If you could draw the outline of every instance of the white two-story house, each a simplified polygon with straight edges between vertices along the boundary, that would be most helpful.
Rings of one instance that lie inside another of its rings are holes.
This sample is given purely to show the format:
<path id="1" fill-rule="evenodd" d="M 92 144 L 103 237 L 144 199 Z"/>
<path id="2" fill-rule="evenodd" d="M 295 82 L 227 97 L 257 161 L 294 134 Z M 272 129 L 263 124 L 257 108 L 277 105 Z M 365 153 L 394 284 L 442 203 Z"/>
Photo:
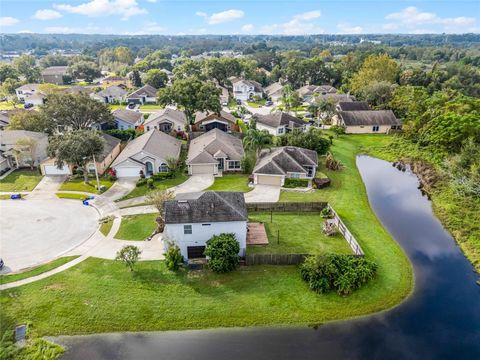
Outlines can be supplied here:
<path id="1" fill-rule="evenodd" d="M 238 100 L 245 101 L 252 100 L 255 96 L 262 97 L 263 95 L 263 90 L 262 85 L 255 81 L 249 80 L 240 80 L 233 82 L 233 94 L 234 98 Z"/>

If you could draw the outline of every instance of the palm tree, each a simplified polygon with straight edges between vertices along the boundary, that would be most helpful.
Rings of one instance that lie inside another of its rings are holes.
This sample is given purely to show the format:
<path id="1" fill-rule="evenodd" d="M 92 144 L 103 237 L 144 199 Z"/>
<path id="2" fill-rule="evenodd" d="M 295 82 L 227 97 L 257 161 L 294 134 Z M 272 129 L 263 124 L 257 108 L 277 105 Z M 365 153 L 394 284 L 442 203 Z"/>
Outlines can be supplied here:
<path id="1" fill-rule="evenodd" d="M 247 132 L 245 138 L 243 139 L 243 143 L 246 149 L 254 152 L 258 155 L 261 149 L 271 147 L 273 143 L 273 136 L 266 130 L 259 130 L 251 128 Z"/>

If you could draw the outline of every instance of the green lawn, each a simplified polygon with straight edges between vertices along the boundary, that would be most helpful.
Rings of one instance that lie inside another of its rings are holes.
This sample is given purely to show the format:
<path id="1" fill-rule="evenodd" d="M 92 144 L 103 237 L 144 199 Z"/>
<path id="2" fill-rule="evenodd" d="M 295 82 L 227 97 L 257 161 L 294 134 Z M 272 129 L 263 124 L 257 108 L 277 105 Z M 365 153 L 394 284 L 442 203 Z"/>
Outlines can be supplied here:
<path id="1" fill-rule="evenodd" d="M 249 221 L 254 222 L 264 222 L 269 241 L 269 245 L 261 245 L 249 246 L 247 252 L 251 254 L 324 254 L 329 252 L 333 253 L 352 254 L 352 250 L 341 234 L 337 233 L 336 235 L 329 237 L 323 234 L 322 229 L 324 220 L 320 216 L 318 212 L 314 213 L 273 213 L 272 218 L 273 222 L 269 222 L 271 218 L 270 213 L 249 213 Z M 278 242 L 278 235 L 280 235 L 280 239 Z"/>
<path id="2" fill-rule="evenodd" d="M 23 191 L 32 191 L 42 178 L 42 176 L 37 170 L 23 169 L 18 169 L 7 175 L 4 179 L 0 180 L 0 191 L 8 192 Z"/>
<path id="3" fill-rule="evenodd" d="M 62 257 L 52 261 L 46 264 L 30 269 L 24 272 L 15 274 L 7 275 L 0 275 L 0 284 L 5 284 L 35 276 L 40 274 L 51 270 L 71 261 L 79 257 L 80 256 L 68 256 L 66 257 Z"/>
<path id="4" fill-rule="evenodd" d="M 138 186 L 134 188 L 131 192 L 122 198 L 117 201 L 120 201 L 137 197 L 146 195 L 150 192 L 157 190 L 162 190 L 170 188 L 180 184 L 184 182 L 188 179 L 188 175 L 181 174 L 176 176 L 176 177 L 172 179 L 168 179 L 160 181 L 154 181 L 155 188 L 151 189 L 146 185 Z"/>
<path id="5" fill-rule="evenodd" d="M 82 200 L 90 196 L 86 194 L 71 193 L 65 192 L 57 192 L 56 195 L 58 198 L 69 199 L 73 199 Z"/>
<path id="6" fill-rule="evenodd" d="M 156 227 L 156 223 L 155 220 L 158 215 L 156 214 L 138 214 L 140 215 L 123 216 L 120 227 L 118 231 L 115 236 L 116 239 L 125 240 L 140 240 L 142 241 L 152 234 Z"/>
<path id="7" fill-rule="evenodd" d="M 247 102 L 247 103 L 250 107 L 257 108 L 261 107 L 265 105 L 266 101 L 267 100 L 263 99 L 261 100 L 252 102 L 248 101 Z"/>
<path id="8" fill-rule="evenodd" d="M 248 192 L 252 190 L 252 188 L 248 187 L 248 175 L 242 174 L 228 174 L 221 177 L 216 177 L 213 185 L 206 190 L 226 191 Z"/>
<path id="9" fill-rule="evenodd" d="M 96 179 L 89 179 L 89 183 L 85 183 L 83 179 L 70 179 L 64 182 L 60 188 L 60 190 L 65 191 L 82 191 L 92 193 L 97 193 L 96 186 L 97 184 Z M 100 178 L 100 184 L 103 185 L 108 189 L 113 185 L 113 182 L 105 178 Z"/>
<path id="10" fill-rule="evenodd" d="M 14 107 L 12 103 L 10 102 L 0 102 L 0 110 L 8 110 L 19 109 L 23 109 L 23 105 L 18 104 Z"/>
<path id="11" fill-rule="evenodd" d="M 139 109 L 141 111 L 151 112 L 161 110 L 164 108 L 163 106 L 155 104 L 143 104 L 145 105 L 141 105 Z"/>
<path id="12" fill-rule="evenodd" d="M 110 218 L 109 220 L 101 224 L 100 229 L 101 233 L 105 236 L 107 236 L 109 233 L 113 225 L 114 218 Z"/>

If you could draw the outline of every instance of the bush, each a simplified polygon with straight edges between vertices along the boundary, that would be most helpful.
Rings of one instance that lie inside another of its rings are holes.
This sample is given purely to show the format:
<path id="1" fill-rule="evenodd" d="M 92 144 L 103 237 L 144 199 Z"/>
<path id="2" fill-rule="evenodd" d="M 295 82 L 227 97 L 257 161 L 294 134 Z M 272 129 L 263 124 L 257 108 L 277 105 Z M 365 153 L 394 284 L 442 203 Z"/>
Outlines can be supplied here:
<path id="1" fill-rule="evenodd" d="M 341 170 L 343 167 L 343 165 L 340 160 L 336 160 L 333 155 L 333 154 L 329 152 L 326 157 L 325 165 L 328 170 L 337 171 L 337 170 Z"/>
<path id="2" fill-rule="evenodd" d="M 334 125 L 330 127 L 330 130 L 335 133 L 337 137 L 341 135 L 345 134 L 345 127 L 337 125 Z"/>
<path id="3" fill-rule="evenodd" d="M 125 130 L 114 129 L 110 130 L 106 130 L 105 133 L 106 133 L 121 140 L 125 142 L 129 140 L 134 139 L 137 135 L 135 129 L 127 129 Z"/>
<path id="4" fill-rule="evenodd" d="M 325 154 L 329 149 L 331 144 L 329 140 L 324 137 L 322 131 L 318 129 L 314 128 L 310 128 L 308 132 L 302 132 L 296 129 L 286 134 L 279 139 L 281 146 L 295 146 L 316 151 L 319 154 Z"/>
<path id="5" fill-rule="evenodd" d="M 250 174 L 252 172 L 255 165 L 256 159 L 255 153 L 251 152 L 248 153 L 247 152 L 243 158 L 242 157 L 241 164 L 242 172 L 246 174 Z"/>
<path id="6" fill-rule="evenodd" d="M 181 254 L 180 249 L 177 245 L 171 244 L 170 243 L 167 252 L 166 250 L 165 257 L 166 265 L 167 269 L 171 270 L 172 271 L 177 271 L 182 265 L 183 261 L 183 257 Z"/>
<path id="7" fill-rule="evenodd" d="M 240 246 L 233 233 L 224 233 L 219 235 L 215 235 L 207 241 L 206 246 L 205 255 L 209 257 L 208 265 L 212 271 L 219 273 L 229 272 L 235 269 L 238 264 L 239 258 L 238 254 L 240 250 Z"/>
<path id="8" fill-rule="evenodd" d="M 154 184 L 154 180 L 151 178 L 150 177 L 147 181 L 147 184 L 148 188 L 153 189 L 155 187 Z"/>
<path id="9" fill-rule="evenodd" d="M 329 207 L 326 207 L 322 209 L 320 213 L 320 216 L 325 219 L 330 219 L 334 216 L 333 215 Z"/>
<path id="10" fill-rule="evenodd" d="M 360 288 L 370 280 L 375 277 L 377 269 L 377 264 L 362 257 L 347 255 L 328 254 L 324 256 L 308 256 L 300 269 L 303 280 L 307 282 L 312 290 L 318 293 L 325 293 L 334 290 L 340 295 L 348 295 Z"/>
<path id="11" fill-rule="evenodd" d="M 170 172 L 160 172 L 162 173 L 157 173 L 152 175 L 151 178 L 152 179 L 156 181 L 161 181 L 166 179 L 170 179 L 174 177 L 174 174 Z"/>
<path id="12" fill-rule="evenodd" d="M 283 187 L 286 188 L 294 188 L 303 187 L 303 188 L 308 186 L 309 181 L 310 180 L 306 179 L 286 178 Z"/>
<path id="13" fill-rule="evenodd" d="M 143 186 L 147 183 L 147 179 L 143 178 L 141 178 L 137 181 L 136 186 L 137 187 Z"/>

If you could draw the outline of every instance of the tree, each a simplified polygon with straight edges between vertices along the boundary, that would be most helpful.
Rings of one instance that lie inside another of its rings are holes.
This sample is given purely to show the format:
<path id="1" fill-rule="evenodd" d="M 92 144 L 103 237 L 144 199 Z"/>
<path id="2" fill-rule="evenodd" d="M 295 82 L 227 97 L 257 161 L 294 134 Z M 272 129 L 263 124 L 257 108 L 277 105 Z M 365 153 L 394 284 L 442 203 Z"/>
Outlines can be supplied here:
<path id="1" fill-rule="evenodd" d="M 252 128 L 247 130 L 246 135 L 243 140 L 244 147 L 258 155 L 261 149 L 271 147 L 273 143 L 273 136 L 266 130 L 259 130 Z"/>
<path id="2" fill-rule="evenodd" d="M 16 80 L 12 78 L 7 78 L 2 84 L 0 87 L 0 96 L 6 98 L 13 104 L 14 109 L 19 101 L 14 90 L 20 86 L 20 83 Z"/>
<path id="3" fill-rule="evenodd" d="M 221 233 L 223 234 L 215 235 L 206 242 L 205 255 L 209 257 L 208 265 L 211 270 L 218 273 L 222 273 L 229 272 L 235 269 L 238 264 L 239 258 L 238 254 L 240 250 L 240 246 L 233 233 Z"/>
<path id="4" fill-rule="evenodd" d="M 0 64 L 0 83 L 2 83 L 7 79 L 11 79 L 19 81 L 18 80 L 18 75 L 16 70 L 13 66 L 8 64 L 4 63 Z"/>
<path id="5" fill-rule="evenodd" d="M 69 67 L 69 71 L 73 78 L 78 79 L 82 79 L 87 82 L 91 83 L 96 78 L 101 77 L 101 72 L 99 68 L 95 62 L 87 61 L 80 61 L 73 64 Z"/>
<path id="6" fill-rule="evenodd" d="M 16 112 L 11 116 L 10 121 L 8 128 L 10 130 L 24 130 L 36 132 L 41 132 L 52 133 L 53 129 L 52 122 L 47 118 L 37 111 L 20 111 Z"/>
<path id="7" fill-rule="evenodd" d="M 78 130 L 59 135 L 53 136 L 50 140 L 47 149 L 48 156 L 56 159 L 55 164 L 60 167 L 62 167 L 67 164 L 75 165 L 82 168 L 84 176 L 84 182 L 88 184 L 88 171 L 87 164 L 93 160 L 93 156 L 99 157 L 102 153 L 104 149 L 104 140 L 96 131 L 90 130 Z"/>
<path id="8" fill-rule="evenodd" d="M 142 82 L 139 71 L 137 70 L 133 70 L 130 76 L 130 79 L 134 87 L 140 87 L 142 86 Z"/>
<path id="9" fill-rule="evenodd" d="M 132 245 L 128 245 L 126 246 L 125 246 L 117 252 L 115 260 L 124 262 L 124 263 L 133 273 L 135 263 L 137 262 L 141 254 L 141 250 L 137 247 Z"/>
<path id="10" fill-rule="evenodd" d="M 188 59 L 184 60 L 176 65 L 173 70 L 174 78 L 175 81 L 188 78 L 195 77 L 202 80 L 206 80 L 206 77 L 203 72 L 203 65 L 202 61 Z"/>
<path id="11" fill-rule="evenodd" d="M 164 205 L 165 201 L 172 200 L 175 196 L 173 191 L 168 189 L 163 190 L 159 190 L 154 192 L 149 193 L 147 196 L 148 201 L 157 209 L 159 213 L 159 217 L 157 218 L 157 222 L 160 229 L 162 231 L 165 223 L 165 212 Z"/>
<path id="12" fill-rule="evenodd" d="M 294 107 L 300 106 L 302 104 L 302 100 L 296 91 L 293 91 L 292 86 L 288 84 L 283 87 L 282 92 L 282 104 L 283 106 L 285 111 L 289 111 Z"/>
<path id="13" fill-rule="evenodd" d="M 37 142 L 38 141 L 32 138 L 26 137 L 24 138 L 20 138 L 16 141 L 14 149 L 15 155 L 17 159 L 16 161 L 18 165 L 22 161 L 18 161 L 22 158 L 23 162 L 28 163 L 33 171 L 36 157 Z"/>
<path id="14" fill-rule="evenodd" d="M 24 76 L 27 82 L 31 83 L 35 83 L 40 82 L 41 76 L 40 69 L 36 65 L 35 58 L 31 55 L 23 54 L 13 60 L 12 64 L 19 74 Z"/>
<path id="15" fill-rule="evenodd" d="M 157 99 L 160 105 L 166 105 L 175 104 L 181 108 L 182 108 L 186 116 L 190 123 L 193 121 L 195 112 L 199 111 L 219 113 L 221 109 L 220 98 L 220 91 L 212 81 L 204 82 L 195 77 L 190 77 L 185 79 L 176 80 L 171 87 L 162 88 L 159 90 Z"/>
<path id="16" fill-rule="evenodd" d="M 40 112 L 56 125 L 62 128 L 75 130 L 88 129 L 97 124 L 113 124 L 114 120 L 112 115 L 108 106 L 91 98 L 85 94 L 53 94 L 46 97 L 46 104 L 40 106 Z"/>
<path id="17" fill-rule="evenodd" d="M 322 155 L 326 153 L 330 146 L 330 142 L 327 138 L 323 137 L 323 132 L 319 129 L 311 128 L 306 132 L 301 132 L 300 130 L 296 129 L 286 134 L 280 138 L 281 144 L 284 146 L 294 146 L 303 148 L 313 150 Z"/>
<path id="18" fill-rule="evenodd" d="M 60 54 L 49 54 L 45 56 L 40 60 L 40 65 L 44 68 L 50 67 L 53 66 L 67 66 L 69 62 L 69 58 Z"/>
<path id="19" fill-rule="evenodd" d="M 167 74 L 163 71 L 158 69 L 152 69 L 147 71 L 147 73 L 144 78 L 144 83 L 152 86 L 157 89 L 158 89 L 162 88 L 166 86 L 168 82 L 168 78 Z"/>
<path id="20" fill-rule="evenodd" d="M 183 262 L 183 257 L 181 254 L 180 248 L 174 243 L 171 242 L 167 239 L 163 239 L 164 243 L 165 241 L 167 245 L 167 250 L 165 253 L 165 261 L 167 269 L 168 269 L 172 271 L 177 271 L 181 266 Z"/>
<path id="21" fill-rule="evenodd" d="M 384 109 L 388 107 L 387 104 L 393 96 L 393 92 L 396 85 L 390 83 L 385 81 L 379 82 L 372 82 L 365 86 L 361 88 L 358 92 L 359 97 L 370 104 L 380 109 Z"/>
<path id="22" fill-rule="evenodd" d="M 350 83 L 350 89 L 355 93 L 359 93 L 362 88 L 376 82 L 385 82 L 390 84 L 395 83 L 399 73 L 399 65 L 387 54 L 382 54 L 378 55 L 369 55 L 363 63 L 359 71 L 355 74 L 353 76 Z"/>

